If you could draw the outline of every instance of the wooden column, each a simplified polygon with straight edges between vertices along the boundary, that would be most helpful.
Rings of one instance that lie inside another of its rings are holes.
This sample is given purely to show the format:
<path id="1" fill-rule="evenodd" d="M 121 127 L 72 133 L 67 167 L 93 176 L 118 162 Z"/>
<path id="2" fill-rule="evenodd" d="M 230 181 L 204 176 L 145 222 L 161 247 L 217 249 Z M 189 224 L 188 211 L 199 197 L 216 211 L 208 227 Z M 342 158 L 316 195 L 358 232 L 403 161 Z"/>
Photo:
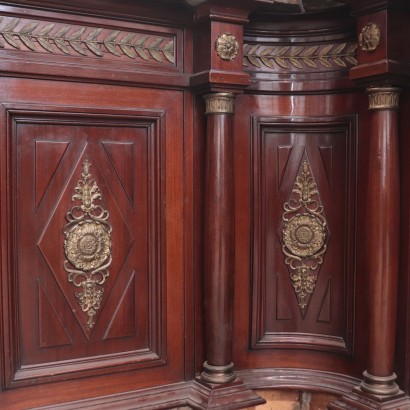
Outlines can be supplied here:
<path id="1" fill-rule="evenodd" d="M 400 205 L 399 176 L 398 113 L 400 89 L 395 87 L 368 87 L 370 118 L 370 136 L 368 162 L 369 169 L 368 192 L 368 213 L 367 230 L 368 252 L 367 273 L 369 309 L 368 308 L 369 330 L 367 368 L 363 374 L 363 382 L 351 392 L 328 406 L 329 409 L 393 410 L 410 408 L 410 400 L 396 383 L 396 375 L 394 371 L 394 364 L 396 337 L 398 283 L 399 271 Z"/>
<path id="2" fill-rule="evenodd" d="M 232 350 L 233 275 L 234 271 L 233 261 L 234 234 L 233 207 L 233 127 L 234 95 L 230 93 L 214 93 L 205 95 L 207 122 L 204 216 L 204 296 L 205 318 L 206 358 L 201 376 L 202 380 L 212 383 L 228 383 L 235 379 L 231 358 Z"/>
<path id="3" fill-rule="evenodd" d="M 216 92 L 205 95 L 207 123 L 206 138 L 205 189 L 204 195 L 203 222 L 204 247 L 203 267 L 205 355 L 205 359 L 200 376 L 194 380 L 190 402 L 195 403 L 195 408 L 206 409 L 221 409 L 226 410 L 251 407 L 266 402 L 263 398 L 256 395 L 235 373 L 232 358 L 233 293 L 234 287 L 234 174 L 233 151 L 234 147 L 233 132 L 234 94 L 227 92 Z"/>
<path id="4" fill-rule="evenodd" d="M 204 173 L 203 242 L 203 280 L 205 359 L 200 373 L 194 381 L 190 401 L 199 409 L 221 409 L 225 410 L 251 407 L 266 402 L 258 396 L 235 374 L 232 356 L 233 293 L 234 287 L 234 182 L 233 142 L 234 95 L 242 92 L 250 83 L 250 75 L 244 71 L 243 60 L 243 26 L 248 23 L 248 16 L 256 6 L 255 1 L 215 0 L 202 1 L 195 9 L 193 60 L 191 86 L 197 93 L 205 96 L 207 124 L 206 135 L 206 161 Z"/>
<path id="5" fill-rule="evenodd" d="M 362 390 L 371 394 L 387 396 L 399 393 L 399 386 L 395 383 L 396 376 L 393 371 L 396 333 L 396 322 L 397 306 L 400 222 L 399 169 L 398 126 L 397 113 L 400 89 L 391 87 L 368 88 L 369 106 L 371 112 L 371 134 L 369 152 L 368 240 L 368 259 L 369 313 L 368 367 L 364 374 L 364 380 L 361 385 Z"/>

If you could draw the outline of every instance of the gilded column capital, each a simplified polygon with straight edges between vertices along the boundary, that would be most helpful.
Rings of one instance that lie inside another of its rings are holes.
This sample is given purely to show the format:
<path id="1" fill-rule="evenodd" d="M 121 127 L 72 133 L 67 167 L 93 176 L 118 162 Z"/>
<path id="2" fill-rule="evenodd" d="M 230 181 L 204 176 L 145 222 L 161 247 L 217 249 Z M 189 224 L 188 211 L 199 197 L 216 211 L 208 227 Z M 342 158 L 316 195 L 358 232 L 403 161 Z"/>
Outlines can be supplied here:
<path id="1" fill-rule="evenodd" d="M 235 96 L 231 93 L 213 93 L 204 95 L 205 105 L 206 103 L 206 109 L 205 114 L 234 114 L 234 100 Z"/>
<path id="2" fill-rule="evenodd" d="M 367 89 L 369 101 L 369 110 L 386 109 L 399 109 L 399 104 L 400 88 L 394 87 L 371 87 Z"/>

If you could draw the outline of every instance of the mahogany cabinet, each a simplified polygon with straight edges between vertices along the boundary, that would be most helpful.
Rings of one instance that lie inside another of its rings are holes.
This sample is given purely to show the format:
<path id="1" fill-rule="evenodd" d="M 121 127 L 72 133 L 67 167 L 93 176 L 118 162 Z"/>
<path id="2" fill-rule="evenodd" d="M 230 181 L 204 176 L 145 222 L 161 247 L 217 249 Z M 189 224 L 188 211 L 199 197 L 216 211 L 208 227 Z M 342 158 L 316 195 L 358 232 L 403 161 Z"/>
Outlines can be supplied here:
<path id="1" fill-rule="evenodd" d="M 409 53 L 407 49 L 409 6 L 402 0 L 301 2 L 291 0 L 113 1 L 12 0 L 0 3 L 0 228 L 1 232 L 0 407 L 6 409 L 160 409 L 188 406 L 199 409 L 240 409 L 262 404 L 258 389 L 293 389 L 337 395 L 330 409 L 410 409 L 410 315 L 409 140 Z"/>

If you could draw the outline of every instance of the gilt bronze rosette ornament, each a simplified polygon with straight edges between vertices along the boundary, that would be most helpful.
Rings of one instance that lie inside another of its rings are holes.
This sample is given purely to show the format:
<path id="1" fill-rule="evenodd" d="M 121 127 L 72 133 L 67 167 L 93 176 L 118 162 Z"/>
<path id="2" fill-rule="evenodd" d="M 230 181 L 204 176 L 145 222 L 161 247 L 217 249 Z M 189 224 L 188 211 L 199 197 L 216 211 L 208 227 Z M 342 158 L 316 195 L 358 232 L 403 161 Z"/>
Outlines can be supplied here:
<path id="1" fill-rule="evenodd" d="M 239 44 L 235 36 L 229 33 L 226 33 L 219 35 L 216 41 L 215 46 L 216 51 L 219 57 L 224 60 L 229 61 L 233 59 L 237 56 L 239 49 Z"/>
<path id="2" fill-rule="evenodd" d="M 294 253 L 292 254 L 302 257 L 308 257 L 313 255 L 323 248 L 325 237 L 325 232 L 324 225 L 314 216 L 305 213 L 303 214 L 297 215 L 290 219 L 285 225 L 283 231 L 283 240 L 286 247 Z"/>
<path id="3" fill-rule="evenodd" d="M 303 160 L 301 168 L 292 189 L 291 197 L 284 205 L 282 232 L 282 249 L 285 256 L 285 262 L 290 271 L 290 278 L 295 291 L 302 314 L 305 314 L 311 295 L 314 291 L 320 267 L 327 247 L 326 243 L 328 236 L 327 222 L 324 215 L 324 210 L 320 200 L 317 185 L 313 177 L 310 165 L 307 158 Z"/>
<path id="4" fill-rule="evenodd" d="M 373 51 L 379 46 L 381 39 L 381 32 L 379 26 L 374 23 L 367 23 L 362 29 L 359 35 L 359 44 L 362 50 L 369 52 Z"/>
<path id="5" fill-rule="evenodd" d="M 111 234 L 112 228 L 108 220 L 110 213 L 94 201 L 103 199 L 96 181 L 91 178 L 90 170 L 91 164 L 86 160 L 83 165 L 82 179 L 77 182 L 72 200 L 79 201 L 81 205 L 75 205 L 66 215 L 67 223 L 64 228 L 63 233 L 65 238 L 64 243 L 64 251 L 67 258 L 64 262 L 64 267 L 68 275 L 68 281 L 82 290 L 75 294 L 82 311 L 88 315 L 87 328 L 92 329 L 95 324 L 95 317 L 101 305 L 104 290 L 102 286 L 109 275 L 108 269 L 112 262 L 111 249 Z"/>

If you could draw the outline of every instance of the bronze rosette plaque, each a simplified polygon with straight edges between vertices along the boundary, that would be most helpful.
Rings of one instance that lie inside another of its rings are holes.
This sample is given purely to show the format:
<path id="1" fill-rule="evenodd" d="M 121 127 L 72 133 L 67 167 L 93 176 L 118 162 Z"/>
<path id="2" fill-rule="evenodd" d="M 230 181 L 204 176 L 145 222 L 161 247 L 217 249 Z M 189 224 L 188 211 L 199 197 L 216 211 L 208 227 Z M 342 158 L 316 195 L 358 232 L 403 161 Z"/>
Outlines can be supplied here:
<path id="1" fill-rule="evenodd" d="M 381 32 L 379 26 L 374 23 L 367 23 L 362 29 L 359 35 L 359 44 L 362 50 L 369 52 L 373 51 L 379 46 L 381 39 Z"/>
<path id="2" fill-rule="evenodd" d="M 217 54 L 220 58 L 224 60 L 229 61 L 233 59 L 237 56 L 239 49 L 239 44 L 235 36 L 229 33 L 224 33 L 219 35 L 215 43 L 215 47 Z"/>

